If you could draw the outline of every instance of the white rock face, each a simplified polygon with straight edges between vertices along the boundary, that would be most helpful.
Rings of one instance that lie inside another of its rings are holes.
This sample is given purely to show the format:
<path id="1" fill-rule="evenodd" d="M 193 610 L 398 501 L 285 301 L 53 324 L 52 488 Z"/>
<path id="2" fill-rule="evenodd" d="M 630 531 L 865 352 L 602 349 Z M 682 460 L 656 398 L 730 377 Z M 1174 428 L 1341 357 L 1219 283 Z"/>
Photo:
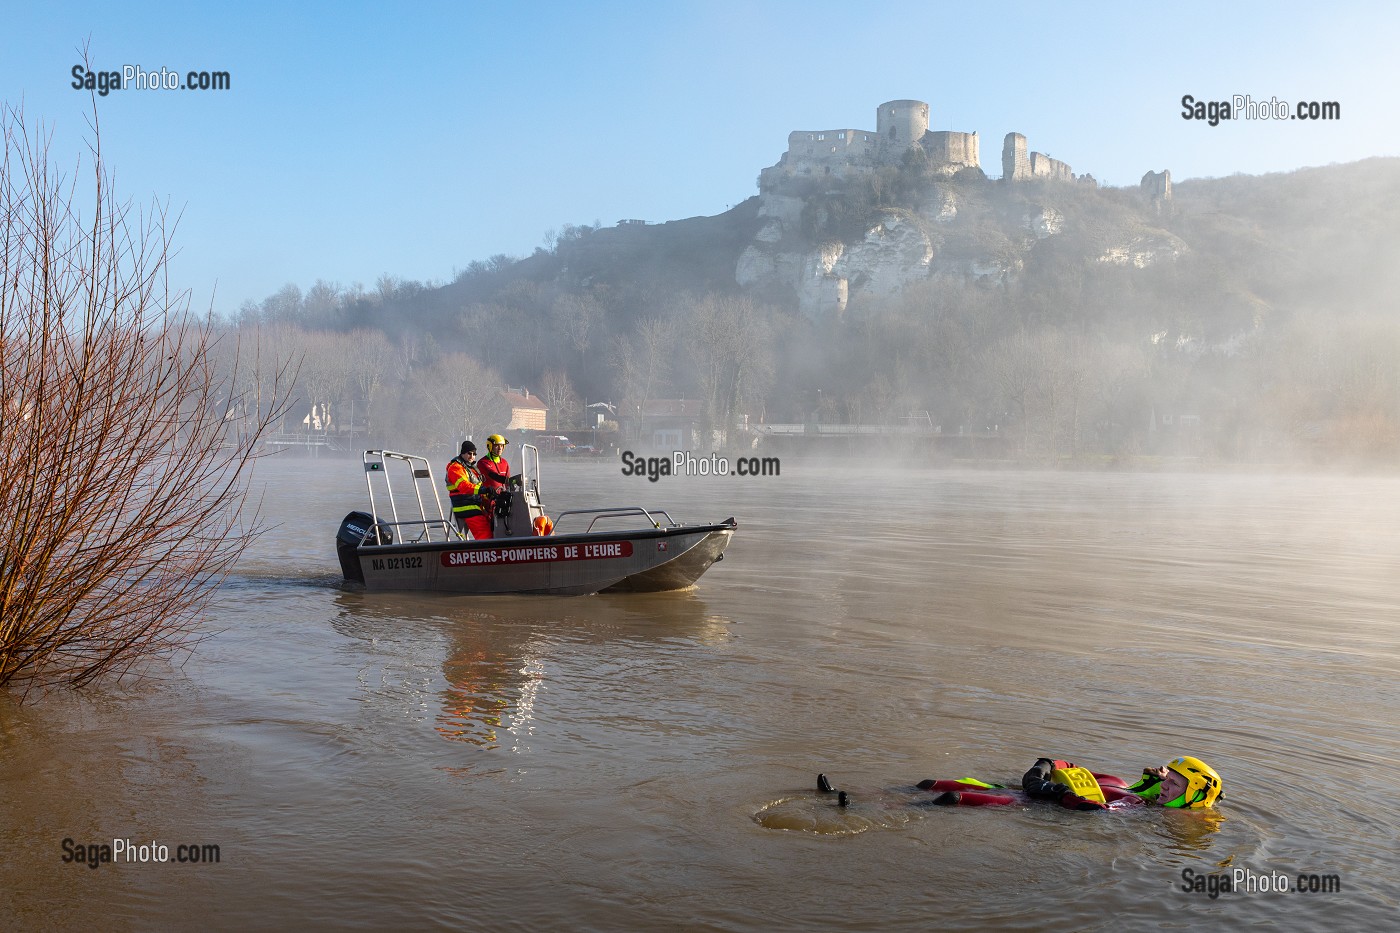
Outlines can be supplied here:
<path id="1" fill-rule="evenodd" d="M 795 257 L 783 251 L 780 245 L 785 236 L 796 235 L 804 203 L 801 198 L 769 194 L 761 196 L 758 215 L 764 222 L 753 241 L 742 253 L 736 265 L 736 282 L 742 286 L 749 286 L 780 278 L 796 266 L 800 267 L 800 261 L 794 262 Z"/>
<path id="2" fill-rule="evenodd" d="M 760 229 L 738 258 L 734 275 L 740 286 L 772 287 L 795 290 L 801 311 L 812 318 L 844 313 L 851 295 L 888 296 L 933 274 L 991 285 L 1007 285 L 1025 270 L 1025 256 L 1037 242 L 1063 233 L 1067 221 L 1061 209 L 1030 204 L 1020 216 L 1021 231 L 1008 230 L 1008 249 L 968 251 L 966 242 L 956 258 L 938 254 L 947 236 L 957 236 L 957 227 L 943 228 L 959 217 L 959 192 L 942 188 L 933 190 L 915 213 L 890 209 L 878 212 L 871 227 L 859 241 L 811 247 L 800 230 L 805 200 L 791 195 L 763 193 L 759 207 Z M 1145 229 L 1102 251 L 1099 262 L 1141 268 L 1178 258 L 1189 249 L 1183 241 L 1166 231 Z"/>
<path id="3" fill-rule="evenodd" d="M 797 285 L 799 306 L 803 313 L 811 317 L 819 317 L 829 312 L 841 313 L 845 309 L 849 293 L 849 282 L 833 272 L 845 251 L 845 245 L 841 243 L 829 243 L 801 255 L 801 270 Z"/>
<path id="4" fill-rule="evenodd" d="M 944 224 L 950 223 L 957 218 L 958 210 L 957 197 L 951 192 L 945 191 L 925 201 L 920 208 L 920 215 L 933 223 Z"/>
<path id="5" fill-rule="evenodd" d="M 1062 213 L 1054 208 L 1043 207 L 1035 210 L 1028 212 L 1025 222 L 1026 227 L 1038 240 L 1047 238 L 1060 233 L 1064 225 L 1064 218 Z"/>
<path id="6" fill-rule="evenodd" d="M 1098 258 L 1099 262 L 1125 266 L 1129 265 L 1141 269 L 1161 261 L 1174 261 L 1188 250 L 1187 245 L 1177 237 L 1164 231 L 1159 231 L 1154 233 L 1135 236 L 1125 243 L 1108 248 Z"/>
<path id="7" fill-rule="evenodd" d="M 894 212 L 886 212 L 875 226 L 868 230 L 863 240 L 846 248 L 832 267 L 832 274 L 858 284 L 859 288 L 878 295 L 894 294 L 911 282 L 926 278 L 935 252 L 929 237 L 918 224 Z"/>
<path id="8" fill-rule="evenodd" d="M 735 275 L 737 284 L 743 287 L 756 285 L 775 276 L 777 266 L 774 250 L 765 248 L 757 241 L 747 246 L 737 261 Z"/>
<path id="9" fill-rule="evenodd" d="M 766 221 L 736 262 L 736 281 L 742 286 L 773 284 L 795 287 L 802 312 L 814 318 L 844 311 L 852 291 L 867 290 L 875 294 L 893 294 L 911 282 L 926 278 L 935 252 L 930 238 L 910 216 L 897 211 L 883 211 L 861 241 L 852 244 L 830 243 L 815 248 L 789 249 L 783 244 L 797 242 L 796 227 L 800 220 L 803 201 L 793 197 L 764 196 L 758 215 Z"/>

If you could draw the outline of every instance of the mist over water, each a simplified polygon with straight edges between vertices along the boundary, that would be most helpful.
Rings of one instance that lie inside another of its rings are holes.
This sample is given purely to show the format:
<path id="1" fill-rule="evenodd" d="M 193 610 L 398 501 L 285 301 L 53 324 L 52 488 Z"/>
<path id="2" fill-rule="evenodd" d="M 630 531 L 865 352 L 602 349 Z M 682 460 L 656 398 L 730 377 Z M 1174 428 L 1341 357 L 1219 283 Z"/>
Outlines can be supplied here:
<path id="1" fill-rule="evenodd" d="M 1400 642 L 1392 625 L 1400 591 L 1400 478 L 1376 477 L 874 470 L 853 486 L 847 465 L 784 460 L 781 477 L 624 479 L 616 463 L 544 464 L 548 510 L 621 503 L 663 507 L 683 521 L 740 520 L 732 547 L 690 593 L 572 598 L 462 598 L 361 592 L 341 586 L 332 541 L 340 517 L 365 503 L 358 461 L 272 459 L 257 468 L 275 522 L 222 591 L 204 642 L 186 662 L 140 684 L 53 696 L 23 708 L 0 698 L 0 925 L 39 928 L 82 924 L 121 929 L 176 925 L 524 929 L 1093 929 L 1282 923 L 1301 929 L 1386 929 L 1394 915 L 1400 811 L 1388 779 L 1400 762 Z M 922 809 L 910 785 L 929 777 L 1014 781 L 1042 753 L 1122 775 L 1192 753 L 1224 775 L 1227 801 L 1215 812 Z M 74 865 L 61 862 L 62 839 L 218 843 L 218 865 Z M 1232 870 L 1339 875 L 1340 893 L 1208 896 L 1180 891 L 1183 868 L 1201 874 Z M 847 812 L 813 792 L 818 770 L 854 795 Z"/>

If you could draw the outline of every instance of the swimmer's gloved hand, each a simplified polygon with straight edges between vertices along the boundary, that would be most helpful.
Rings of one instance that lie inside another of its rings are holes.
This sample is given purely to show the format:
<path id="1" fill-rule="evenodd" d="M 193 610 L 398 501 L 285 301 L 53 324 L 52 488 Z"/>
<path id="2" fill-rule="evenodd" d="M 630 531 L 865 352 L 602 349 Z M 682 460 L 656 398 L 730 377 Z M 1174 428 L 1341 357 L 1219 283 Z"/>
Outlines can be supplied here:
<path id="1" fill-rule="evenodd" d="M 1055 769 L 1073 767 L 1071 763 L 1042 757 L 1022 776 L 1022 788 L 1030 796 L 1037 799 L 1060 801 L 1068 795 L 1079 799 L 1068 785 L 1050 781 L 1049 776 Z"/>
<path id="2" fill-rule="evenodd" d="M 1069 809 L 1080 810 L 1108 809 L 1105 804 L 1079 796 L 1068 785 L 1048 780 L 1050 774 L 1057 769 L 1067 769 L 1075 767 L 1073 763 L 1045 758 L 1040 758 L 1022 777 L 1022 788 L 1030 796 L 1037 799 L 1052 800 Z"/>
<path id="3" fill-rule="evenodd" d="M 1144 768 L 1142 774 L 1142 778 L 1132 786 L 1142 788 L 1153 787 L 1161 783 L 1163 779 L 1160 775 L 1156 774 L 1151 768 Z"/>

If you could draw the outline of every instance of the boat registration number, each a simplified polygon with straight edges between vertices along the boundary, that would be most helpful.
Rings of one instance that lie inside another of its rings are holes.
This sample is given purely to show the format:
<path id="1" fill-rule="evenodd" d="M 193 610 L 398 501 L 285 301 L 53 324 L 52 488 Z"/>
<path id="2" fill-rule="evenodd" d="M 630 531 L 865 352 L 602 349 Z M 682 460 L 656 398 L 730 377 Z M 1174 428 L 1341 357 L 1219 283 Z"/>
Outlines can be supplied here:
<path id="1" fill-rule="evenodd" d="M 423 567 L 423 560 L 421 556 L 406 556 L 402 557 L 375 558 L 371 559 L 372 569 L 377 571 L 390 570 L 415 569 Z"/>

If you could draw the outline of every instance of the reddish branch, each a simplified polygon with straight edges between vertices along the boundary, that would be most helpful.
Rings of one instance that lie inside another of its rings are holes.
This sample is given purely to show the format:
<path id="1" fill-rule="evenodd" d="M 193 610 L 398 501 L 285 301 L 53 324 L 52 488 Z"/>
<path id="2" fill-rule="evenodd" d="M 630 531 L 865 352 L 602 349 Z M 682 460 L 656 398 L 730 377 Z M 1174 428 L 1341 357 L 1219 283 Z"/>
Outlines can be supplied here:
<path id="1" fill-rule="evenodd" d="M 188 293 L 172 294 L 166 275 L 173 227 L 160 204 L 146 214 L 114 200 L 97 145 L 92 146 L 91 216 L 81 216 L 72 184 L 51 166 L 47 137 L 30 135 L 21 113 L 7 109 L 0 117 L 5 145 L 0 171 L 0 495 L 0 683 L 25 695 L 59 683 L 80 687 L 105 674 L 126 675 L 141 660 L 190 644 L 214 589 L 258 531 L 256 514 L 244 512 L 247 478 L 259 438 L 285 407 L 287 381 L 279 368 L 273 398 L 252 406 L 234 392 L 239 373 L 216 366 L 211 323 L 190 313 Z"/>

